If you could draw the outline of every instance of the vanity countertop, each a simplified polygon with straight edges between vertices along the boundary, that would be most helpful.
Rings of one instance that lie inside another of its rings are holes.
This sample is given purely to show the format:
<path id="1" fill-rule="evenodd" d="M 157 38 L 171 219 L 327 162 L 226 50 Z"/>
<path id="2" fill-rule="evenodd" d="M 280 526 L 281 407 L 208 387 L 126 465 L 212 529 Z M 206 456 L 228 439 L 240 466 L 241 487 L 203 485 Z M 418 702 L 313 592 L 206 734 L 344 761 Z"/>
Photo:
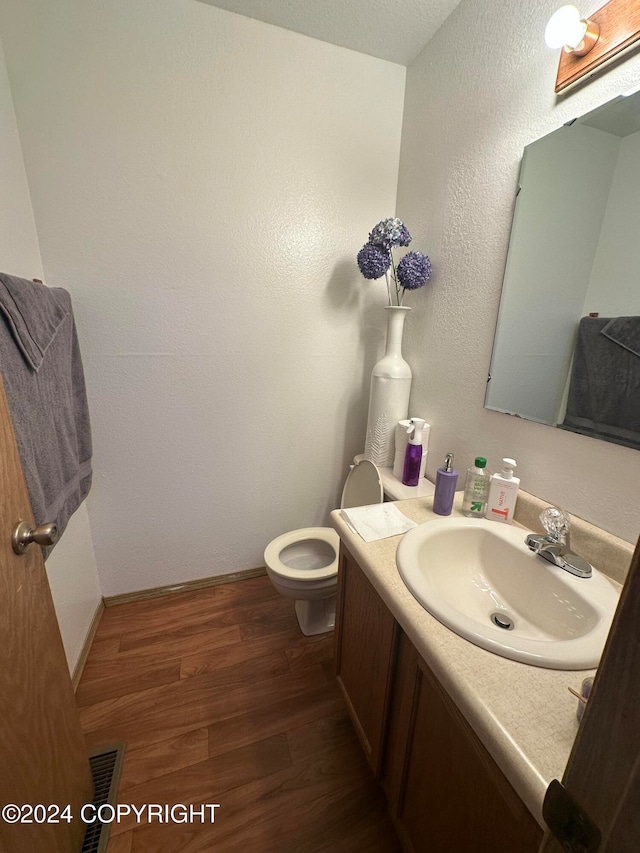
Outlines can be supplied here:
<path id="1" fill-rule="evenodd" d="M 474 645 L 447 628 L 421 606 L 406 587 L 396 567 L 395 552 L 401 536 L 395 536 L 368 543 L 349 529 L 338 511 L 333 511 L 330 518 L 346 547 L 357 561 L 406 634 L 449 694 L 537 821 L 543 828 L 542 805 L 547 786 L 553 778 L 561 779 L 577 732 L 576 699 L 569 693 L 568 686 L 579 692 L 583 678 L 594 674 L 594 670 L 562 671 L 530 666 L 501 657 Z M 397 507 L 408 517 L 419 524 L 439 517 L 432 512 L 432 497 L 398 501 Z M 461 508 L 462 493 L 457 493 L 452 515 L 462 517 Z"/>

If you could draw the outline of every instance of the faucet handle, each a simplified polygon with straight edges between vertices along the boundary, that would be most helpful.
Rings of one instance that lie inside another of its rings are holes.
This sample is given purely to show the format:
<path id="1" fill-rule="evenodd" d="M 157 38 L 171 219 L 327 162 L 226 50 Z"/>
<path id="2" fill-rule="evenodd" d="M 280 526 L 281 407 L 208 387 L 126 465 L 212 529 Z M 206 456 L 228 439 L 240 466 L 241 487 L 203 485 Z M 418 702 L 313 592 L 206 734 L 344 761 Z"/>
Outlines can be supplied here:
<path id="1" fill-rule="evenodd" d="M 570 525 L 570 518 L 568 514 L 559 508 L 554 506 L 549 506 L 539 516 L 541 522 L 549 537 L 554 541 L 569 547 Z"/>

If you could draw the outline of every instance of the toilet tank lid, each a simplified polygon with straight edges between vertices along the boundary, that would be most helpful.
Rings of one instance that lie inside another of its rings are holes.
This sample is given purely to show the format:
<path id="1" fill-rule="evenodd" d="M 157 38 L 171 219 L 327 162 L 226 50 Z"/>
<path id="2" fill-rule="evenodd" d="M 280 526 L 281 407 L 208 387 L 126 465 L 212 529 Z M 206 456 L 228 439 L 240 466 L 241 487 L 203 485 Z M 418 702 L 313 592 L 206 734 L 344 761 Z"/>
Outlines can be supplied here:
<path id="1" fill-rule="evenodd" d="M 377 467 L 369 460 L 363 459 L 356 462 L 347 477 L 342 494 L 341 508 L 346 508 L 383 503 L 383 489 L 381 476 Z"/>

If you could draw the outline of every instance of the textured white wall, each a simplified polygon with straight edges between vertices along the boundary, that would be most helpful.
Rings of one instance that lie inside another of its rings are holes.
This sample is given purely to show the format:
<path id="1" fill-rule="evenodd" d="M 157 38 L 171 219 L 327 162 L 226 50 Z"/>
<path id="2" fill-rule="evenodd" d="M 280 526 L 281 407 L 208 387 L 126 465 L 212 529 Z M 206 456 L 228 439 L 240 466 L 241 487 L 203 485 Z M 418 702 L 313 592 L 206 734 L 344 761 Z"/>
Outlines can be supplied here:
<path id="1" fill-rule="evenodd" d="M 489 0 L 480 8 L 475 0 L 464 0 L 408 70 L 397 213 L 432 254 L 435 272 L 427 292 L 415 292 L 408 303 L 416 307 L 409 324 L 405 356 L 414 370 L 411 413 L 426 418 L 432 425 L 427 471 L 432 475 L 448 450 L 454 451 L 460 471 L 471 463 L 475 454 L 486 455 L 494 469 L 504 455 L 517 457 L 523 488 L 635 543 L 640 531 L 640 452 L 482 409 L 508 242 L 519 164 L 524 146 L 640 81 L 640 57 L 638 53 L 562 99 L 553 93 L 558 56 L 544 46 L 543 33 L 547 20 L 557 6 L 556 0 L 527 5 L 505 0 Z M 539 276 L 547 275 L 546 258 L 539 257 Z M 587 15 L 600 5 L 597 1 L 580 10 Z M 540 311 L 554 311 L 548 301 L 540 304 Z"/>
<path id="2" fill-rule="evenodd" d="M 374 223 L 394 213 L 406 69 L 189 0 L 59 0 L 7 0 L 0 11 L 17 114 L 45 269 L 49 280 L 72 289 L 80 323 L 94 429 L 96 474 L 89 509 L 101 581 L 106 595 L 256 567 L 270 538 L 296 527 L 324 523 L 337 504 L 349 459 L 363 448 L 370 369 L 382 352 L 385 284 L 367 285 L 358 273 L 354 258 Z"/>
<path id="3" fill-rule="evenodd" d="M 24 165 L 2 45 L 0 42 L 0 185 L 2 189 L 0 196 L 0 270 L 30 278 L 42 277 L 42 265 Z"/>
<path id="4" fill-rule="evenodd" d="M 0 43 L 0 188 L 0 269 L 26 278 L 43 277 L 42 265 L 25 171 L 2 46 Z M 84 503 L 71 519 L 64 535 L 46 563 L 46 568 L 69 667 L 72 672 L 79 657 L 97 606 L 101 598 L 86 506 Z"/>

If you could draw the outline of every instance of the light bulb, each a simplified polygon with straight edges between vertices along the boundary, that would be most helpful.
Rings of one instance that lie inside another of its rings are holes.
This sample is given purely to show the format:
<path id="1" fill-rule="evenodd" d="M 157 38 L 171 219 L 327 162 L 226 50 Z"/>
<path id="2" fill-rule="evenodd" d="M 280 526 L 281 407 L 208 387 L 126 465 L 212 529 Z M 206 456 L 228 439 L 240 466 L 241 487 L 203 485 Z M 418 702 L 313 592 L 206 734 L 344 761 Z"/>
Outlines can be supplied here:
<path id="1" fill-rule="evenodd" d="M 548 22 L 545 32 L 545 39 L 547 46 L 555 49 L 563 47 L 565 52 L 578 56 L 584 56 L 594 47 L 599 37 L 599 25 L 593 21 L 586 19 L 581 19 L 578 9 L 572 5 L 566 5 L 557 10 Z"/>
<path id="2" fill-rule="evenodd" d="M 545 30 L 545 41 L 548 47 L 556 49 L 567 46 L 571 49 L 577 48 L 582 41 L 587 29 L 587 23 L 581 20 L 579 10 L 574 5 L 566 5 L 557 10 L 550 19 Z"/>

